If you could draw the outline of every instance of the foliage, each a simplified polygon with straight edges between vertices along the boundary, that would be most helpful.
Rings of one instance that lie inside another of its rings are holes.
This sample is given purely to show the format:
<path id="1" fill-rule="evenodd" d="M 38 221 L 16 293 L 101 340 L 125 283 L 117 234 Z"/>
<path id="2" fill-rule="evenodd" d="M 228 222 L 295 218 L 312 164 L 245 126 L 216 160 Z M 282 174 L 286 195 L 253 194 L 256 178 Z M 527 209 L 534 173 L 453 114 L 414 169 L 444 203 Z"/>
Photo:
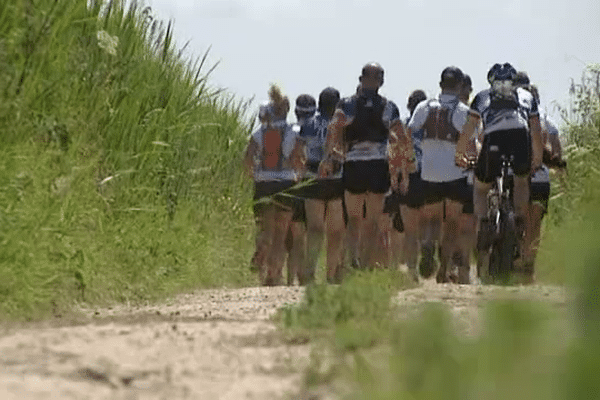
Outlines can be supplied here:
<path id="1" fill-rule="evenodd" d="M 90 302 L 144 300 L 176 291 L 205 286 L 248 283 L 254 280 L 243 266 L 250 255 L 252 225 L 248 186 L 239 166 L 249 127 L 243 120 L 248 105 L 210 86 L 208 79 L 213 67 L 206 66 L 206 53 L 201 59 L 188 59 L 174 45 L 172 24 L 155 19 L 150 8 L 136 2 L 111 1 L 59 0 L 44 3 L 30 0 L 8 0 L 0 3 L 0 214 L 0 315 L 22 319 L 59 313 L 77 301 Z"/>

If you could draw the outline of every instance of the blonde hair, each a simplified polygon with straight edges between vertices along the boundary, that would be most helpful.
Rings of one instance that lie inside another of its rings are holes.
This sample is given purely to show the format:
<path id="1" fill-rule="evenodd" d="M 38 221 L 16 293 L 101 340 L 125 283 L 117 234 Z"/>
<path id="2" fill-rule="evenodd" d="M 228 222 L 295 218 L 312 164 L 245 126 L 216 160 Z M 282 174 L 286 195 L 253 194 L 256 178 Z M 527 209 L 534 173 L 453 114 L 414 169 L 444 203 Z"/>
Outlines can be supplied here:
<path id="1" fill-rule="evenodd" d="M 268 93 L 273 109 L 273 113 L 275 118 L 285 118 L 290 110 L 290 103 L 288 97 L 284 95 L 279 87 L 275 84 L 271 84 Z"/>

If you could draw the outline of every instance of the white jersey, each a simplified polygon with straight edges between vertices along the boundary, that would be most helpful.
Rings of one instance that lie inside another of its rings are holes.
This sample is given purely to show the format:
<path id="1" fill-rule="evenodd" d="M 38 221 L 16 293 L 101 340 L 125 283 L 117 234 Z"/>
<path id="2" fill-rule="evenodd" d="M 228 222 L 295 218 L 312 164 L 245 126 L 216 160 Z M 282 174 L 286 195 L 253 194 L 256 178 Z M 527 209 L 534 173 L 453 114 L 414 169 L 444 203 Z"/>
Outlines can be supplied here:
<path id="1" fill-rule="evenodd" d="M 254 176 L 254 181 L 265 181 L 296 180 L 296 174 L 292 167 L 290 159 L 294 148 L 299 137 L 299 127 L 295 128 L 284 120 L 273 122 L 270 126 L 264 125 L 262 126 L 252 134 L 252 138 L 258 146 L 257 157 L 255 161 Z"/>
<path id="2" fill-rule="evenodd" d="M 462 131 L 470 112 L 469 108 L 458 100 L 457 96 L 445 94 L 441 94 L 439 98 L 421 102 L 416 108 L 408 124 L 412 133 L 421 129 L 425 129 L 421 143 L 422 158 L 421 161 L 421 178 L 426 181 L 433 182 L 449 182 L 466 177 L 465 171 L 455 165 L 456 142 L 458 139 L 456 133 Z M 432 111 L 441 108 L 448 110 L 448 114 L 449 121 L 445 121 L 455 130 L 455 136 L 442 139 L 428 137 L 427 127 L 426 123 Z"/>

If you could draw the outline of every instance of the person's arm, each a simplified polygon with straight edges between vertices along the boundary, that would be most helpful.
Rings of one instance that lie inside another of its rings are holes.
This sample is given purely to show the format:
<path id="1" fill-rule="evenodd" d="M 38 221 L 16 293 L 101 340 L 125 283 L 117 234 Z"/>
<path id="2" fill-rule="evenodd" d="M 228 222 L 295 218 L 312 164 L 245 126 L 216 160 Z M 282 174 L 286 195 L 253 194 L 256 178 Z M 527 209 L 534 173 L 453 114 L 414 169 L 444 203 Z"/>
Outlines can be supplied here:
<path id="1" fill-rule="evenodd" d="M 529 117 L 529 123 L 531 135 L 532 153 L 532 160 L 531 167 L 533 171 L 534 171 L 541 167 L 543 158 L 543 151 L 544 145 L 542 135 L 542 131 L 538 114 L 534 114 Z"/>
<path id="2" fill-rule="evenodd" d="M 333 173 L 335 163 L 343 163 L 345 156 L 345 147 L 343 137 L 345 127 L 349 125 L 349 119 L 340 107 L 335 112 L 327 128 L 326 144 L 324 157 L 319 166 L 319 176 L 324 177 Z"/>
<path id="3" fill-rule="evenodd" d="M 393 189 L 397 190 L 398 179 L 401 174 L 402 177 L 401 191 L 405 194 L 408 189 L 408 174 L 416 170 L 416 165 L 414 152 L 411 133 L 410 129 L 406 129 L 399 118 L 390 124 L 390 133 L 388 143 L 388 158 L 390 173 L 391 184 Z"/>
<path id="4" fill-rule="evenodd" d="M 303 177 L 306 170 L 307 155 L 306 148 L 306 142 L 299 136 L 298 136 L 291 154 L 291 164 L 296 174 L 297 180 L 301 179 Z"/>
<path id="5" fill-rule="evenodd" d="M 243 161 L 244 169 L 246 173 L 249 177 L 253 177 L 254 170 L 255 164 L 255 158 L 256 158 L 259 146 L 258 145 L 254 138 L 250 138 L 250 139 L 246 148 Z"/>
<path id="6" fill-rule="evenodd" d="M 467 118 L 462 130 L 460 131 L 460 135 L 456 147 L 455 161 L 456 165 L 463 168 L 467 168 L 470 159 L 476 151 L 475 144 L 477 139 L 475 134 L 480 124 L 481 117 L 477 112 L 470 109 L 467 115 Z"/>

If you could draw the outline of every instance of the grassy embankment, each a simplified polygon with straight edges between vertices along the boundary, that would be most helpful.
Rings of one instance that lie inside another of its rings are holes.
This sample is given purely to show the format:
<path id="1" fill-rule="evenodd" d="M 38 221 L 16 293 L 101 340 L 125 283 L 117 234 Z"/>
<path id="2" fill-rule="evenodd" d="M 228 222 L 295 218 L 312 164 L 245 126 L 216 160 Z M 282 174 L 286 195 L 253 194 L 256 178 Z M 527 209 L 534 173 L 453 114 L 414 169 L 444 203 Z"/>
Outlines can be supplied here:
<path id="1" fill-rule="evenodd" d="M 600 268 L 600 135 L 600 65 L 587 69 L 581 83 L 573 86 L 571 108 L 563 111 L 566 118 L 562 133 L 566 142 L 565 157 L 569 163 L 565 180 L 555 179 L 549 214 L 546 219 L 537 268 L 539 282 L 565 285 L 574 289 L 575 301 L 565 310 L 554 310 L 544 303 L 521 301 L 494 301 L 485 306 L 480 335 L 466 337 L 455 329 L 449 309 L 439 304 L 425 304 L 421 312 L 409 320 L 398 318 L 401 313 L 390 301 L 398 288 L 406 285 L 401 276 L 388 272 L 354 276 L 338 287 L 318 286 L 310 288 L 302 305 L 285 307 L 278 316 L 283 332 L 294 340 L 309 341 L 313 344 L 312 363 L 305 373 L 304 390 L 326 389 L 342 398 L 357 399 L 528 399 L 588 399 L 600 397 Z"/>
<path id="2" fill-rule="evenodd" d="M 86 7 L 87 0 L 59 0 L 55 1 L 3 0 L 0 5 L 0 319 L 30 319 L 63 312 L 76 301 L 95 304 L 144 300 L 198 287 L 250 284 L 256 280 L 247 267 L 253 244 L 248 182 L 241 174 L 240 161 L 249 128 L 243 121 L 246 105 L 216 90 L 209 85 L 206 58 L 188 59 L 174 46 L 172 26 L 155 19 L 150 9 L 134 6 L 124 10 L 117 0 L 104 10 L 99 6 Z"/>

